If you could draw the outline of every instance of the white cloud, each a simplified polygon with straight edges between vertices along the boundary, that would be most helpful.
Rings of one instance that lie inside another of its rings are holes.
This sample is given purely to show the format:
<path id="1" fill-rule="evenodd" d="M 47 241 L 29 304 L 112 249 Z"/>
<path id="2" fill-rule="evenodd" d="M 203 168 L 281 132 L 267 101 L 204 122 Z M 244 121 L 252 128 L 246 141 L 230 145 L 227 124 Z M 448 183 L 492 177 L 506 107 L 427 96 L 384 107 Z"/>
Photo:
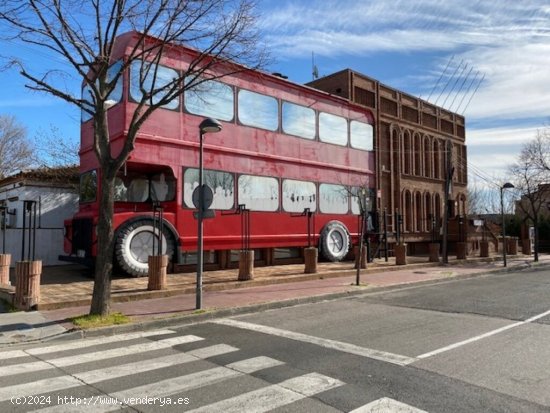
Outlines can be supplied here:
<path id="1" fill-rule="evenodd" d="M 466 142 L 469 148 L 480 146 L 489 146 L 502 149 L 508 146 L 512 146 L 516 147 L 536 137 L 538 127 L 513 128 L 515 127 L 509 128 L 502 127 L 503 128 L 477 129 L 468 129 L 467 132 Z"/>
<path id="2" fill-rule="evenodd" d="M 520 118 L 550 115 L 550 73 L 547 69 L 550 65 L 550 6 L 542 7 L 539 0 L 500 0 L 497 7 L 490 1 L 457 0 L 450 2 L 435 0 L 395 0 L 391 2 L 341 0 L 312 0 L 301 2 L 277 2 L 277 7 L 266 14 L 261 23 L 268 43 L 276 55 L 283 59 L 293 59 L 309 55 L 313 52 L 320 56 L 339 58 L 347 56 L 367 56 L 380 52 L 393 53 L 440 52 L 439 69 L 426 68 L 423 82 L 406 88 L 431 89 L 450 56 L 454 53 L 456 62 L 465 61 L 485 78 L 465 114 L 470 119 L 496 118 L 501 119 Z M 460 108 L 461 95 L 457 95 L 458 88 L 452 93 L 457 96 L 451 109 L 463 111 L 474 89 L 469 90 Z M 418 94 L 426 91 L 417 89 Z"/>
<path id="3" fill-rule="evenodd" d="M 538 127 L 515 127 L 507 128 L 503 127 L 501 128 L 475 129 L 467 130 L 468 166 L 471 175 L 481 179 L 485 178 L 492 182 L 497 182 L 507 175 L 509 167 L 516 162 L 523 145 L 536 136 Z"/>
<path id="4" fill-rule="evenodd" d="M 282 60 L 294 61 L 314 53 L 342 64 L 338 70 L 348 67 L 345 57 L 385 58 L 389 56 L 411 56 L 407 60 L 420 67 L 403 67 L 380 81 L 416 95 L 428 96 L 452 56 L 453 63 L 442 80 L 441 90 L 459 63 L 469 64 L 462 76 L 470 75 L 462 89 L 466 94 L 459 94 L 461 81 L 451 93 L 444 107 L 465 114 L 467 124 L 475 124 L 477 128 L 467 127 L 468 162 L 472 171 L 494 176 L 505 176 L 507 168 L 515 161 L 523 143 L 535 137 L 537 128 L 550 118 L 550 16 L 550 7 L 539 0 L 500 0 L 496 3 L 484 0 L 456 0 L 452 1 L 428 0 L 361 1 L 353 0 L 311 0 L 307 1 L 279 0 L 276 7 L 263 17 L 262 26 L 274 54 Z M 483 75 L 484 79 L 470 102 L 474 89 Z M 436 104 L 443 105 L 446 96 L 444 92 Z M 433 103 L 441 94 L 439 90 L 430 99 Z M 422 61 L 415 59 L 415 54 L 425 53 Z M 477 79 L 468 90 L 468 86 L 475 75 Z"/>

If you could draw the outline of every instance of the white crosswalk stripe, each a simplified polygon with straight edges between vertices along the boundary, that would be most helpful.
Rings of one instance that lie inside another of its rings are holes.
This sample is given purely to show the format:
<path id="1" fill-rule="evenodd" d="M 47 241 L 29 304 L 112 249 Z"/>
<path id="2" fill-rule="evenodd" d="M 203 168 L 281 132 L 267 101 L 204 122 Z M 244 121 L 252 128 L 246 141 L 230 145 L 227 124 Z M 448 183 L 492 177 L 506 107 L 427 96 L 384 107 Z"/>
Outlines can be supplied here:
<path id="1" fill-rule="evenodd" d="M 244 411 L 248 413 L 258 413 L 267 412 L 274 409 L 322 392 L 334 388 L 344 385 L 341 381 L 315 373 L 312 373 L 286 380 L 278 384 L 266 387 L 196 409 L 190 411 L 194 413 L 220 412 L 229 413 L 239 413 Z"/>
<path id="2" fill-rule="evenodd" d="M 108 394 L 110 398 L 123 402 L 130 400 L 140 400 L 165 397 L 184 391 L 190 390 L 213 384 L 249 373 L 270 367 L 282 364 L 282 362 L 266 357 L 252 358 L 229 364 L 232 367 L 217 367 L 148 384 Z M 96 405 L 86 406 L 86 413 L 102 413 L 115 411 L 120 409 L 120 405 L 106 404 L 100 404 Z M 50 413 L 73 412 L 75 405 L 58 405 L 36 411 L 43 413 Z"/>
<path id="3" fill-rule="evenodd" d="M 180 337 L 174 337 L 162 340 L 132 345 L 130 346 L 70 356 L 42 361 L 31 362 L 13 366 L 7 366 L 0 368 L 0 377 L 4 377 L 17 374 L 33 372 L 51 369 L 58 367 L 65 367 L 92 361 L 102 360 L 119 357 L 131 354 L 135 354 L 172 347 L 172 346 L 202 340 L 202 338 L 190 335 Z"/>
<path id="4" fill-rule="evenodd" d="M 26 357 L 30 355 L 38 355 L 77 349 L 82 349 L 95 346 L 100 344 L 104 344 L 120 342 L 135 339 L 168 334 L 173 334 L 174 330 L 156 330 L 152 331 L 136 332 L 92 339 L 86 339 L 73 341 L 61 344 L 35 348 L 31 348 L 24 350 L 13 350 L 0 353 L 0 360 L 23 357 Z"/>
<path id="5" fill-rule="evenodd" d="M 56 413 L 82 411 L 89 413 L 103 413 L 117 411 L 129 407 L 139 409 L 147 404 L 151 410 L 154 406 L 142 401 L 165 398 L 176 398 L 193 390 L 200 392 L 204 386 L 226 386 L 228 381 L 233 380 L 236 386 L 248 375 L 267 369 L 284 365 L 282 361 L 265 356 L 246 358 L 220 366 L 212 363 L 196 364 L 189 369 L 179 367 L 185 364 L 233 353 L 238 357 L 238 348 L 225 344 L 203 345 L 185 352 L 154 357 L 146 356 L 143 360 L 124 363 L 115 359 L 122 356 L 133 355 L 155 350 L 166 349 L 185 343 L 200 342 L 205 339 L 193 335 L 179 336 L 126 345 L 125 341 L 163 334 L 175 334 L 170 330 L 159 330 L 155 332 L 126 334 L 118 337 L 107 337 L 23 350 L 25 357 L 34 356 L 42 360 L 24 362 L 0 368 L 0 377 L 8 377 L 16 374 L 50 370 L 57 374 L 61 373 L 58 369 L 98 360 L 114 360 L 108 367 L 85 370 L 79 365 L 76 372 L 29 382 L 0 387 L 0 403 L 8 404 L 12 396 L 23 397 L 52 394 L 53 404 L 29 413 Z M 262 387 L 222 400 L 209 398 L 207 404 L 185 405 L 195 413 L 217 411 L 230 412 L 267 412 L 345 385 L 343 381 L 321 374 L 313 372 L 294 377 L 275 384 L 264 382 L 257 378 L 253 379 Z M 384 398 L 358 408 L 355 412 L 381 412 L 384 407 L 392 408 L 389 412 L 404 412 L 419 413 L 423 411 L 391 399 Z M 96 396 L 88 396 L 86 405 L 77 406 L 62 400 L 69 390 L 79 388 L 76 395 L 84 391 L 101 392 Z M 119 347 L 98 351 L 94 346 L 119 342 Z M 140 381 L 130 388 L 121 387 L 120 383 L 132 383 L 132 376 L 140 374 Z M 63 356 L 62 352 L 77 349 L 85 350 L 81 354 Z M 116 388 L 109 391 L 108 380 L 118 379 Z M 150 380 L 143 374 L 148 372 L 156 379 Z M 48 358 L 47 354 L 52 354 L 53 358 Z M 164 369 L 168 373 L 163 377 Z"/>
<path id="6" fill-rule="evenodd" d="M 360 407 L 349 413 L 429 413 L 425 411 L 406 404 L 395 400 L 390 398 L 386 397 L 379 399 Z"/>

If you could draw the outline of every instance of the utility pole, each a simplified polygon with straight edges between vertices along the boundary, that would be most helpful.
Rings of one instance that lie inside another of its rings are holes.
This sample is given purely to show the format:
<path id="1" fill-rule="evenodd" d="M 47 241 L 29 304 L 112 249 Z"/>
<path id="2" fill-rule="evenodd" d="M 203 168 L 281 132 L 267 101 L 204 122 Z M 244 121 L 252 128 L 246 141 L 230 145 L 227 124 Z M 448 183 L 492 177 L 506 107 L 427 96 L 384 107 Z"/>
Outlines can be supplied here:
<path id="1" fill-rule="evenodd" d="M 449 203 L 449 198 L 452 188 L 452 180 L 454 169 L 452 163 L 452 146 L 449 138 L 446 141 L 446 162 L 445 173 L 444 196 L 444 203 L 443 228 L 442 251 L 442 260 L 444 264 L 448 264 L 448 231 L 449 209 L 448 207 Z"/>

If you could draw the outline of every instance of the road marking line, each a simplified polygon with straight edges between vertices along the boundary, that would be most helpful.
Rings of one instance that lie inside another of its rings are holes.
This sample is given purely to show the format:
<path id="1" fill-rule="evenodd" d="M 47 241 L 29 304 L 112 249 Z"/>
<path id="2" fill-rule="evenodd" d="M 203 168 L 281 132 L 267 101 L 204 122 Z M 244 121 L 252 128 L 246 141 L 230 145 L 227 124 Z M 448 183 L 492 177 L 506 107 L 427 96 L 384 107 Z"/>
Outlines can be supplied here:
<path id="1" fill-rule="evenodd" d="M 226 354 L 235 351 L 239 349 L 229 346 L 223 348 L 216 346 L 211 346 L 204 349 L 209 349 L 207 357 L 200 357 L 194 354 L 187 353 L 183 353 L 172 355 L 116 366 L 73 374 L 73 376 L 81 380 L 86 383 L 95 383 L 111 379 L 168 367 L 187 363 L 218 355 Z"/>
<path id="2" fill-rule="evenodd" d="M 395 400 L 390 398 L 386 397 L 379 399 L 353 410 L 349 413 L 416 413 L 429 413 L 425 411 L 406 404 Z"/>
<path id="3" fill-rule="evenodd" d="M 263 356 L 257 357 L 232 363 L 228 364 L 226 367 L 239 371 L 243 373 L 248 374 L 261 370 L 285 364 L 283 362 L 269 357 Z"/>
<path id="4" fill-rule="evenodd" d="M 112 379 L 172 366 L 199 360 L 202 358 L 186 353 L 183 353 L 142 361 L 77 373 L 70 376 L 68 375 L 0 388 L 0 401 L 8 400 L 15 394 L 21 397 L 31 396 L 31 395 L 63 390 Z M 238 350 L 238 349 L 228 346 L 225 349 L 218 346 L 210 346 L 218 348 L 209 350 L 209 356 L 219 355 Z"/>
<path id="5" fill-rule="evenodd" d="M 56 377 L 35 381 L 31 383 L 25 383 L 17 385 L 8 386 L 0 388 L 0 401 L 5 401 L 17 395 L 17 397 L 26 397 L 32 395 L 68 389 L 80 386 L 83 384 L 81 381 L 71 376 L 62 376 L 60 377 Z"/>
<path id="6" fill-rule="evenodd" d="M 221 354 L 225 354 L 231 352 L 238 351 L 238 348 L 225 344 L 219 344 L 213 345 L 208 347 L 200 348 L 186 352 L 186 353 L 201 359 L 203 359 L 216 356 Z"/>
<path id="7" fill-rule="evenodd" d="M 257 357 L 256 358 L 243 360 L 224 367 L 218 367 L 143 385 L 104 395 L 112 400 L 116 399 L 120 402 L 127 401 L 128 405 L 139 406 L 139 400 L 144 400 L 157 397 L 157 398 L 166 397 L 171 395 L 217 383 L 230 379 L 243 376 L 245 373 L 237 369 L 241 367 L 243 371 L 250 371 L 250 366 L 256 364 L 254 372 L 266 367 L 282 363 L 276 360 L 267 358 Z M 105 405 L 92 405 L 86 406 L 85 413 L 103 413 L 120 410 L 124 405 L 103 404 Z M 51 413 L 74 412 L 74 406 L 68 405 L 58 405 L 35 411 L 42 413 Z M 136 404 L 130 404 L 129 399 L 134 399 Z M 260 358 L 262 363 L 257 363 Z"/>
<path id="8" fill-rule="evenodd" d="M 176 333 L 172 330 L 156 330 L 154 331 L 129 333 L 112 336 L 93 339 L 86 339 L 55 345 L 43 347 L 31 348 L 24 350 L 14 350 L 0 353 L 0 359 L 6 359 L 22 357 L 27 357 L 30 355 L 38 355 L 75 349 L 79 349 L 98 345 L 148 337 L 157 335 L 170 334 Z"/>
<path id="9" fill-rule="evenodd" d="M 0 377 L 52 369 L 59 367 L 64 367 L 94 361 L 102 360 L 146 352 L 154 350 L 169 348 L 175 345 L 189 343 L 204 339 L 191 335 L 176 337 L 118 348 L 81 354 L 53 359 L 47 359 L 44 361 L 38 361 L 8 366 L 0 367 Z"/>
<path id="10" fill-rule="evenodd" d="M 194 413 L 206 413 L 216 411 L 227 413 L 239 413 L 245 411 L 248 413 L 263 413 L 322 392 L 334 388 L 344 385 L 341 381 L 316 373 L 311 373 L 305 375 L 286 380 L 276 385 L 272 385 L 237 396 L 191 410 Z"/>
<path id="11" fill-rule="evenodd" d="M 310 397 L 318 393 L 344 385 L 345 383 L 337 379 L 314 372 L 308 374 L 286 380 L 278 384 L 280 386 L 308 397 Z"/>
<path id="12" fill-rule="evenodd" d="M 382 361 L 402 366 L 410 364 L 418 360 L 415 358 L 382 351 L 358 346 L 348 343 L 318 337 L 267 326 L 230 319 L 219 319 L 210 321 L 214 323 L 249 330 L 290 339 L 297 341 L 305 342 L 317 345 L 323 347 Z"/>
<path id="13" fill-rule="evenodd" d="M 417 356 L 418 359 L 423 359 L 466 345 L 503 332 L 532 322 L 544 317 L 550 315 L 550 310 L 545 312 L 527 319 L 523 321 L 518 322 L 496 329 L 474 337 L 449 345 Z"/>

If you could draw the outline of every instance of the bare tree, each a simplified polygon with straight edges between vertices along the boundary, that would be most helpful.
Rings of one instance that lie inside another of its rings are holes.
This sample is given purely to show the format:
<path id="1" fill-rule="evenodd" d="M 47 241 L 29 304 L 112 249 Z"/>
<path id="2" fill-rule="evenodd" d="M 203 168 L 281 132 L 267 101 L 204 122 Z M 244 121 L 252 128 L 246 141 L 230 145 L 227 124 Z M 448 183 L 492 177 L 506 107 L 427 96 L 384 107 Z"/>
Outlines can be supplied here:
<path id="1" fill-rule="evenodd" d="M 550 174 L 544 163 L 547 148 L 546 145 L 548 143 L 537 134 L 537 137 L 526 143 L 523 147 L 517 162 L 511 166 L 510 170 L 516 190 L 521 194 L 521 198 L 516 204 L 519 211 L 526 221 L 530 221 L 533 225 L 535 233 L 534 248 L 534 260 L 538 262 L 539 238 L 539 225 L 541 216 L 541 212 L 550 198 L 550 183 L 549 185 Z"/>
<path id="2" fill-rule="evenodd" d="M 111 276 L 114 244 L 113 216 L 115 176 L 133 150 L 137 134 L 143 124 L 152 113 L 180 96 L 184 91 L 210 79 L 227 75 L 234 71 L 243 70 L 243 66 L 231 66 L 228 62 L 237 62 L 253 69 L 263 65 L 265 54 L 260 51 L 255 21 L 253 0 L 78 0 L 4 0 L 0 5 L 0 21 L 5 25 L 4 35 L 46 51 L 66 64 L 67 68 L 63 73 L 51 70 L 38 74 L 21 62 L 17 62 L 22 76 L 28 81 L 27 88 L 53 95 L 76 106 L 93 118 L 94 132 L 93 148 L 102 169 L 99 199 L 98 244 L 93 295 L 90 314 L 107 315 L 110 310 Z M 111 149 L 107 119 L 107 110 L 119 80 L 130 66 L 136 63 L 142 65 L 139 75 L 141 96 L 133 113 L 123 147 L 114 156 Z M 155 80 L 161 59 L 177 44 L 186 44 L 200 50 L 187 67 L 173 78 L 162 82 Z M 136 31 L 139 38 L 120 64 L 114 64 L 117 36 L 126 31 Z M 75 75 L 85 83 L 82 96 L 67 90 L 63 77 L 68 73 Z M 226 70 L 214 71 L 218 67 Z"/>
<path id="3" fill-rule="evenodd" d="M 78 154 L 79 150 L 79 146 L 78 142 L 72 140 L 62 135 L 59 129 L 51 124 L 48 130 L 43 129 L 39 129 L 34 138 L 33 146 L 35 151 L 36 161 L 41 167 L 50 168 L 56 168 L 75 165 L 79 164 L 79 159 Z"/>
<path id="4" fill-rule="evenodd" d="M 27 132 L 24 126 L 18 123 L 14 116 L 0 115 L 0 179 L 33 165 L 33 153 L 32 146 L 27 137 Z"/>
<path id="5" fill-rule="evenodd" d="M 541 171 L 546 171 L 550 172 L 550 126 L 546 126 L 542 129 L 538 129 L 535 138 L 523 145 L 521 157 L 530 161 L 533 165 L 533 167 Z"/>

